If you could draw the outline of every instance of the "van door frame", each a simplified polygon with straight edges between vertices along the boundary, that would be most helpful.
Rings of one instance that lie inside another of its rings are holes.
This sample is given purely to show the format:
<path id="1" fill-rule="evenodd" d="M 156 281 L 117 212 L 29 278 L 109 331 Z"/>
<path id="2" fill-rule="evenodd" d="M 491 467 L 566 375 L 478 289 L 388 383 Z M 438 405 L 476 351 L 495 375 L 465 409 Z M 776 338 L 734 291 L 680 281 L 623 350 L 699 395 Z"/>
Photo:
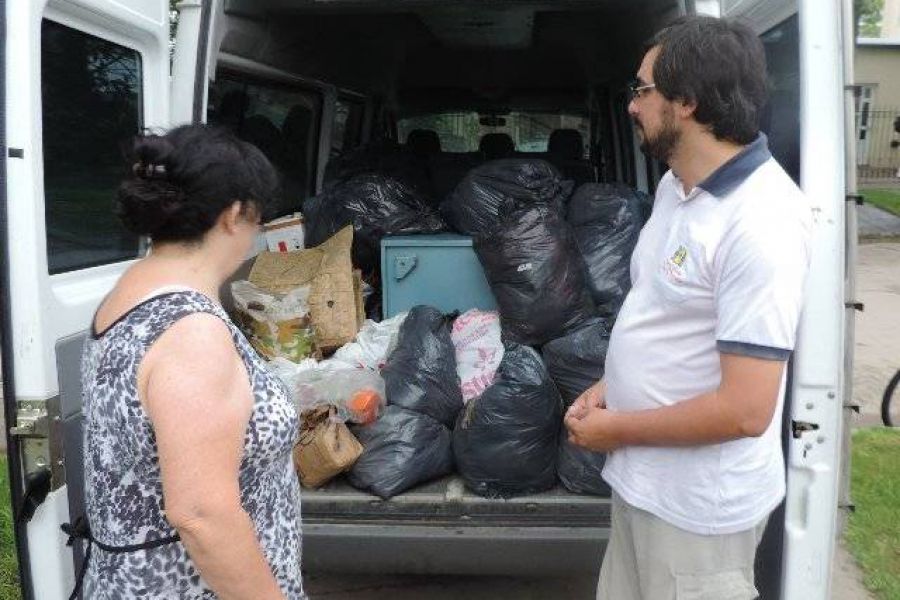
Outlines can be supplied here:
<path id="1" fill-rule="evenodd" d="M 7 474 L 10 491 L 10 501 L 13 506 L 13 523 L 20 587 L 24 599 L 33 598 L 33 589 L 30 577 L 22 576 L 30 572 L 30 558 L 25 523 L 19 523 L 15 517 L 18 512 L 16 501 L 24 496 L 24 486 L 20 475 L 23 471 L 19 440 L 10 434 L 10 424 L 16 422 L 16 396 L 13 360 L 0 360 L 2 372 L 2 393 L 5 429 L 4 433 L 7 451 Z M 8 251 L 0 251 L 0 356 L 13 357 L 12 326 L 12 298 L 10 292 L 11 268 Z M 3 161 L 0 167 L 0 250 L 8 247 L 7 161 L 17 159 L 20 153 L 7 148 L 6 127 L 0 128 Z M 7 44 L 0 44 L 0 122 L 6 123 L 6 66 Z M 7 0 L 0 0 L 0 31 L 7 32 Z"/>

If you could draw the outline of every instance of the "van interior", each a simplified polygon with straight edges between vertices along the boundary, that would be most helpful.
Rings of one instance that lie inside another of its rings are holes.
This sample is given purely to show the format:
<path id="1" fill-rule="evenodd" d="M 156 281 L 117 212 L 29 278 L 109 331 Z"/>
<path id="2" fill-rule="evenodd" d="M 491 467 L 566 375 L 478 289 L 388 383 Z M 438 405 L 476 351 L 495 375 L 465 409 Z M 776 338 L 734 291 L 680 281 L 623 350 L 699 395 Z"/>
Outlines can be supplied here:
<path id="1" fill-rule="evenodd" d="M 470 169 L 492 159 L 514 156 L 546 159 L 577 184 L 588 182 L 622 182 L 651 193 L 666 167 L 638 151 L 627 110 L 627 91 L 651 35 L 680 14 L 683 3 L 676 0 L 591 0 L 442 2 L 437 0 L 233 0 L 226 2 L 218 34 L 222 42 L 211 62 L 205 119 L 230 127 L 259 146 L 282 171 L 286 191 L 280 214 L 296 211 L 329 180 L 329 165 L 363 146 L 407 155 L 434 204 L 443 201 Z M 451 476 L 419 487 L 386 502 L 339 481 L 303 494 L 306 532 L 315 532 L 317 525 L 344 527 L 347 536 L 355 524 L 381 524 L 405 531 L 405 555 L 371 560 L 362 549 L 356 567 L 370 570 L 427 571 L 441 553 L 442 570 L 453 572 L 566 572 L 574 568 L 597 569 L 597 545 L 609 535 L 609 498 L 576 495 L 559 488 L 536 496 L 491 501 L 467 491 L 458 477 Z M 796 179 L 799 167 L 795 106 L 798 94 L 796 18 L 764 35 L 773 81 L 772 102 L 763 119 L 773 153 Z M 760 553 L 759 590 L 775 593 L 780 572 L 781 526 L 776 514 Z M 329 556 L 347 551 L 346 540 L 322 530 L 307 543 L 310 568 L 335 568 Z M 483 532 L 478 543 L 451 557 L 435 529 L 462 526 Z M 580 556 L 552 551 L 554 543 L 581 550 Z M 357 547 L 372 549 L 364 534 L 360 534 Z M 418 529 L 424 522 L 431 530 L 424 539 Z M 508 543 L 521 535 L 523 544 Z"/>

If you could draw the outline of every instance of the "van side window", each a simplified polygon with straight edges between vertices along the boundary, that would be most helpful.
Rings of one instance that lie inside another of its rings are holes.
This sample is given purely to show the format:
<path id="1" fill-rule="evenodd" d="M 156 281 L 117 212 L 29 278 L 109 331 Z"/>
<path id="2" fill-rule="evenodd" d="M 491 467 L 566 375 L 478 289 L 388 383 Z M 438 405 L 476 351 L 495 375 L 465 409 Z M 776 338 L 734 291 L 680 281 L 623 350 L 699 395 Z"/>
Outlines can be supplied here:
<path id="1" fill-rule="evenodd" d="M 361 139 L 364 104 L 346 99 L 338 99 L 336 103 L 334 120 L 331 139 L 331 157 L 339 156 L 359 145 Z"/>
<path id="2" fill-rule="evenodd" d="M 316 178 L 316 155 L 321 109 L 321 94 L 269 82 L 248 80 L 242 75 L 220 72 L 209 88 L 208 122 L 229 128 L 243 139 L 257 146 L 267 157 L 279 172 L 282 179 L 282 196 L 273 210 L 272 217 L 289 214 L 300 209 L 303 201 L 309 197 Z"/>
<path id="3" fill-rule="evenodd" d="M 770 86 L 769 100 L 761 118 L 761 129 L 768 135 L 770 152 L 791 177 L 799 184 L 800 174 L 800 115 L 798 107 L 800 106 L 799 22 L 796 14 L 765 33 L 761 37 L 765 49 Z"/>
<path id="4" fill-rule="evenodd" d="M 140 132 L 142 125 L 141 97 L 142 67 L 140 54 L 136 51 L 48 20 L 43 20 L 41 38 L 44 187 L 49 273 L 54 274 L 134 258 L 139 252 L 139 238 L 125 230 L 113 212 L 114 193 L 125 173 L 123 155 L 133 137 Z"/>

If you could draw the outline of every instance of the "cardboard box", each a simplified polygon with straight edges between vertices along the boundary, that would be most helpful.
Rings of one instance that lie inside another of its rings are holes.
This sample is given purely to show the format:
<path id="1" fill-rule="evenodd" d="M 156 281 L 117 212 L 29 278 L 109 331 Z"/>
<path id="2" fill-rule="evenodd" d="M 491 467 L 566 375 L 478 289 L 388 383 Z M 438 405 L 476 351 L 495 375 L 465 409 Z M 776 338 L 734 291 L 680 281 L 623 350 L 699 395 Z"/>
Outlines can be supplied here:
<path id="1" fill-rule="evenodd" d="M 266 239 L 268 250 L 272 252 L 292 252 L 304 249 L 304 221 L 302 213 L 295 213 L 292 215 L 279 218 L 264 224 L 262 228 Z"/>
<path id="2" fill-rule="evenodd" d="M 344 423 L 332 420 L 333 410 L 325 407 L 302 414 L 303 422 L 299 441 L 293 451 L 294 464 L 303 485 L 307 487 L 319 487 L 337 475 L 351 468 L 362 453 L 363 448 Z"/>
<path id="3" fill-rule="evenodd" d="M 310 286 L 309 304 L 311 321 L 316 333 L 319 348 L 327 352 L 353 341 L 364 320 L 364 310 L 359 273 L 353 270 L 351 255 L 353 232 L 352 226 L 347 226 L 324 243 L 314 248 L 289 253 L 265 252 L 258 256 L 248 277 L 252 283 L 265 290 L 284 293 L 301 286 Z"/>

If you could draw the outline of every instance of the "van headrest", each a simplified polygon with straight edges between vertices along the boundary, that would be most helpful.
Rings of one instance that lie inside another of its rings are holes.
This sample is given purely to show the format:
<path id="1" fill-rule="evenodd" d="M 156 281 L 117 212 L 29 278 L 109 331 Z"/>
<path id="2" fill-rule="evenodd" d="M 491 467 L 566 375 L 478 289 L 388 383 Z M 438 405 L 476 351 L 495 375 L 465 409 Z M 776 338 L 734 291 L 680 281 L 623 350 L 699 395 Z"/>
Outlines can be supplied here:
<path id="1" fill-rule="evenodd" d="M 578 160 L 583 158 L 584 147 L 583 144 L 583 138 L 579 131 L 572 129 L 556 129 L 551 134 L 548 141 L 548 153 L 564 160 Z"/>
<path id="2" fill-rule="evenodd" d="M 414 129 L 409 132 L 406 141 L 406 146 L 410 153 L 416 156 L 425 157 L 441 153 L 441 143 L 438 135 L 434 130 L 420 129 Z"/>
<path id="3" fill-rule="evenodd" d="M 511 137 L 505 133 L 489 133 L 482 136 L 479 144 L 479 148 L 484 154 L 487 160 L 491 160 L 509 157 L 515 153 L 515 144 Z"/>
<path id="4" fill-rule="evenodd" d="M 265 116 L 258 114 L 252 116 L 245 120 L 240 130 L 239 137 L 256 146 L 265 154 L 267 158 L 277 166 L 281 166 L 284 155 L 284 141 L 280 130 Z"/>
<path id="5" fill-rule="evenodd" d="M 310 127 L 312 124 L 312 113 L 308 107 L 304 105 L 294 105 L 288 112 L 282 124 L 281 131 L 285 139 L 291 143 L 298 144 L 305 148 Z"/>

